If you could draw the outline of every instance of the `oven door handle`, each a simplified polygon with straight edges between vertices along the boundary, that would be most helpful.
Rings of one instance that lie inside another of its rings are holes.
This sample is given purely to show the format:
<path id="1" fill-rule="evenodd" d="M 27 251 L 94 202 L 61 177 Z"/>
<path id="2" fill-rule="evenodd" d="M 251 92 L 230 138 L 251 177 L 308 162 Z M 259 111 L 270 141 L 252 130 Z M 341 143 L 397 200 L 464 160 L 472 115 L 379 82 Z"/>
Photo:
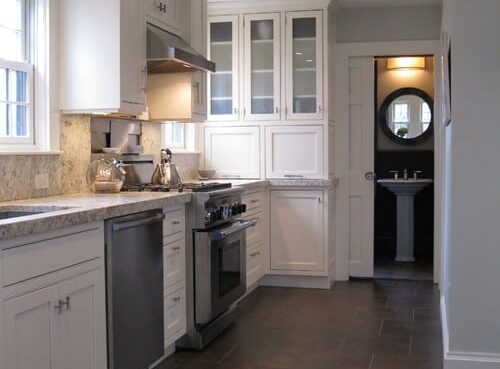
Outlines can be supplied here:
<path id="1" fill-rule="evenodd" d="M 258 220 L 241 220 L 237 221 L 230 226 L 226 228 L 220 230 L 216 230 L 210 233 L 210 241 L 219 241 L 230 235 L 256 225 Z"/>

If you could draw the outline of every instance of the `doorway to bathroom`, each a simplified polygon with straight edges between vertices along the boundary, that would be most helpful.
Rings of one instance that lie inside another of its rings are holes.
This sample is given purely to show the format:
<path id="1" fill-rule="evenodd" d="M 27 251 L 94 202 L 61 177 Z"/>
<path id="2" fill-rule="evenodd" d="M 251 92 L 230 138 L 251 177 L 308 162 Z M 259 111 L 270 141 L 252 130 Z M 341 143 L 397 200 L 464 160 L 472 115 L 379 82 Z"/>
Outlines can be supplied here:
<path id="1" fill-rule="evenodd" d="M 434 283 L 439 283 L 441 278 L 441 245 L 443 241 L 443 187 L 443 158 L 444 136 L 441 121 L 441 57 L 441 44 L 439 40 L 421 41 L 357 42 L 336 44 L 334 93 L 335 99 L 335 150 L 334 154 L 335 174 L 340 179 L 336 188 L 335 233 L 335 280 L 346 280 L 353 277 L 370 278 L 375 277 L 375 194 L 376 190 L 375 163 L 375 119 L 376 103 L 374 95 L 375 87 L 375 61 L 378 57 L 401 56 L 411 57 L 421 55 L 429 56 L 433 61 L 434 69 L 433 76 L 434 97 L 432 114 L 434 123 L 433 136 L 433 179 L 433 216 L 426 220 L 432 222 L 433 235 L 427 247 L 432 247 L 432 276 Z M 409 175 L 413 175 L 411 168 L 407 168 Z M 420 179 L 424 175 L 419 172 Z M 378 178 L 384 178 L 382 173 Z"/>
<path id="2" fill-rule="evenodd" d="M 434 136 L 433 132 L 434 88 L 434 57 L 421 55 L 409 57 L 376 57 L 373 62 L 374 74 L 374 216 L 374 265 L 373 274 L 375 278 L 418 280 L 433 280 L 434 236 Z"/>

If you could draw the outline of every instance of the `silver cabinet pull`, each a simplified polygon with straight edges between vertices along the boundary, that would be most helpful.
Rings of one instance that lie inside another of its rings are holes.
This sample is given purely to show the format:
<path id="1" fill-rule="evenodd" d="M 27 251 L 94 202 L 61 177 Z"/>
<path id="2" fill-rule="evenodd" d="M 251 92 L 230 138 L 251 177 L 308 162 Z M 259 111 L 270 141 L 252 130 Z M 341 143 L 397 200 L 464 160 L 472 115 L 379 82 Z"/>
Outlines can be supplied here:
<path id="1" fill-rule="evenodd" d="M 283 176 L 286 178 L 302 178 L 305 176 L 301 175 L 293 175 L 287 174 Z"/>
<path id="2" fill-rule="evenodd" d="M 254 199 L 250 201 L 252 204 L 259 202 L 259 200 L 258 199 Z"/>
<path id="3" fill-rule="evenodd" d="M 181 300 L 181 297 L 179 296 L 175 297 L 172 299 L 174 302 L 177 302 Z"/>
<path id="4" fill-rule="evenodd" d="M 177 251 L 181 249 L 181 247 L 177 246 L 175 247 L 173 247 L 172 250 Z"/>
<path id="5" fill-rule="evenodd" d="M 145 93 L 149 92 L 148 91 L 148 70 L 146 65 L 141 71 L 142 74 L 144 74 L 144 81 L 145 79 L 144 85 L 145 86 L 140 89 Z"/>
<path id="6" fill-rule="evenodd" d="M 70 311 L 71 307 L 70 301 L 70 297 L 68 296 L 67 296 L 65 301 L 62 301 L 62 306 L 66 306 L 66 310 L 69 311 Z"/>
<path id="7" fill-rule="evenodd" d="M 277 105 L 275 108 L 275 113 L 278 114 L 279 112 L 279 108 Z"/>
<path id="8" fill-rule="evenodd" d="M 318 106 L 318 113 L 321 113 L 322 112 L 322 108 L 319 104 Z"/>
<path id="9" fill-rule="evenodd" d="M 60 316 L 63 312 L 63 302 L 62 300 L 58 300 L 57 304 L 54 307 L 55 309 L 58 313 Z"/>
<path id="10" fill-rule="evenodd" d="M 250 254 L 251 257 L 255 257 L 261 254 L 260 253 L 259 251 L 255 252 Z"/>
<path id="11" fill-rule="evenodd" d="M 172 224 L 174 225 L 178 225 L 182 222 L 178 221 L 172 221 Z"/>

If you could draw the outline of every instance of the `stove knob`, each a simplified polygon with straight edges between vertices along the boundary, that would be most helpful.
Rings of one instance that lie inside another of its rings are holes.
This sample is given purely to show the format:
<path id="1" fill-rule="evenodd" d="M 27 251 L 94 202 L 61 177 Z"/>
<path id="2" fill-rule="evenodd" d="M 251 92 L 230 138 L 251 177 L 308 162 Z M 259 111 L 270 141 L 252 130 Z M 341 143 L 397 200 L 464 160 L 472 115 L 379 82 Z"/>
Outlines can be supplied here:
<path id="1" fill-rule="evenodd" d="M 238 203 L 236 203 L 232 205 L 231 210 L 232 215 L 236 215 L 240 214 L 240 207 Z"/>
<path id="2" fill-rule="evenodd" d="M 247 205 L 245 204 L 240 204 L 239 207 L 240 209 L 240 213 L 245 213 L 246 211 Z"/>
<path id="3" fill-rule="evenodd" d="M 220 209 L 216 210 L 215 213 L 215 217 L 216 221 L 219 221 L 223 219 L 223 212 L 221 207 Z"/>

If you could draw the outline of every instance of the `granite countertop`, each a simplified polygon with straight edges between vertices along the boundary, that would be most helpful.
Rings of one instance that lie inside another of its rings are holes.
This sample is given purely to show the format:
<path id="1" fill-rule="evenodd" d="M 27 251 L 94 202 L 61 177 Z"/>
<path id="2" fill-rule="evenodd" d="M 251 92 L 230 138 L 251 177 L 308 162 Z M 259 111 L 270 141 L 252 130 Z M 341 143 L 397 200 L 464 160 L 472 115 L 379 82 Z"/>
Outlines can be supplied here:
<path id="1" fill-rule="evenodd" d="M 252 179 L 245 180 L 227 179 L 218 179 L 194 181 L 195 182 L 203 182 L 207 183 L 212 182 L 226 183 L 230 183 L 234 186 L 239 186 L 243 187 L 247 190 L 251 190 L 255 189 L 271 187 L 327 187 L 325 188 L 334 187 L 337 183 L 337 177 L 332 179 L 272 179 L 268 180 Z"/>
<path id="2" fill-rule="evenodd" d="M 114 194 L 97 194 L 87 193 L 46 197 L 14 201 L 0 202 L 0 211 L 13 211 L 13 210 L 30 212 L 43 211 L 47 212 L 26 216 L 0 220 L 0 241 L 16 237 L 45 232 L 80 224 L 107 219 L 153 209 L 182 205 L 191 201 L 191 194 L 172 192 L 167 193 L 145 192 L 129 192 Z"/>

